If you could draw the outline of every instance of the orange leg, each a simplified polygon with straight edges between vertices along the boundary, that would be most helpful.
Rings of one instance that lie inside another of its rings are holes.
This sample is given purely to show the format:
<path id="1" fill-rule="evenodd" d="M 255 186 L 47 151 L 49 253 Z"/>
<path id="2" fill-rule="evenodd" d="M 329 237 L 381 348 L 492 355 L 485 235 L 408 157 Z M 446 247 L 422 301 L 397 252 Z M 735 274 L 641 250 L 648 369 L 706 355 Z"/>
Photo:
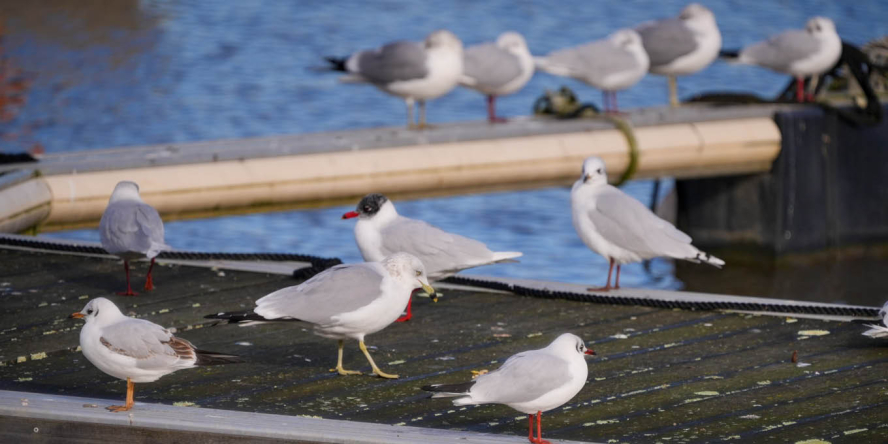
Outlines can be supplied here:
<path id="1" fill-rule="evenodd" d="M 609 270 L 606 285 L 603 287 L 593 287 L 587 288 L 587 291 L 607 291 L 613 288 L 610 284 L 613 270 L 614 266 L 614 260 L 610 258 Z"/>
<path id="2" fill-rule="evenodd" d="M 117 406 L 111 405 L 107 409 L 112 412 L 118 412 L 127 411 L 131 410 L 134 404 L 133 396 L 134 394 L 134 384 L 129 377 L 127 379 L 127 394 L 126 398 L 125 405 L 121 406 L 117 405 Z"/>
<path id="3" fill-rule="evenodd" d="M 804 94 L 804 79 L 801 77 L 797 77 L 796 80 L 797 87 L 796 90 L 796 100 L 800 103 L 805 101 Z"/>
<path id="4" fill-rule="evenodd" d="M 411 298 L 408 302 L 406 309 L 406 314 L 396 319 L 396 322 L 404 322 L 409 321 L 412 317 L 412 313 L 411 309 L 412 303 L 412 296 L 411 294 Z"/>
<path id="5" fill-rule="evenodd" d="M 502 123 L 506 122 L 506 118 L 496 117 L 495 104 L 496 96 L 492 95 L 488 95 L 487 98 L 488 117 L 489 123 Z"/>
<path id="6" fill-rule="evenodd" d="M 144 290 L 148 291 L 156 289 L 155 288 L 153 283 L 152 274 L 152 270 L 155 263 L 155 259 L 153 258 L 152 257 L 147 274 L 145 283 Z"/>
<path id="7" fill-rule="evenodd" d="M 530 414 L 528 415 L 529 425 L 529 432 L 528 439 L 532 444 L 534 441 L 533 435 L 534 433 L 534 422 L 535 416 L 534 414 Z"/>
<path id="8" fill-rule="evenodd" d="M 535 444 L 551 444 L 550 442 L 542 439 L 541 434 L 541 410 L 536 414 L 537 424 L 537 438 L 535 439 L 531 438 L 531 442 Z"/>
<path id="9" fill-rule="evenodd" d="M 130 283 L 130 277 L 128 261 L 124 260 L 124 265 L 126 277 L 127 287 L 127 291 L 125 292 L 119 292 L 116 294 L 123 296 L 134 296 L 137 294 L 136 293 L 132 291 Z"/>

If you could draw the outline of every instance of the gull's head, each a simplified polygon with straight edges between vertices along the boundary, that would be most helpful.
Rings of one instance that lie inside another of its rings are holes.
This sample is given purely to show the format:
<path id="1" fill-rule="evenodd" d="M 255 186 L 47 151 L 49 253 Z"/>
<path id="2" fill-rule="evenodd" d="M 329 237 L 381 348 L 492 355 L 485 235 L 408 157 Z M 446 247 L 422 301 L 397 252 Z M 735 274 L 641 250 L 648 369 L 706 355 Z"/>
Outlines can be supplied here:
<path id="1" fill-rule="evenodd" d="M 112 320 L 122 314 L 116 305 L 108 299 L 100 297 L 90 300 L 81 311 L 73 313 L 68 318 L 84 319 L 87 323 L 94 322 L 102 323 L 107 320 Z"/>
<path id="2" fill-rule="evenodd" d="M 430 296 L 434 297 L 435 292 L 429 283 L 425 267 L 422 262 L 418 258 L 411 254 L 403 252 L 398 252 L 384 258 L 382 262 L 386 269 L 393 278 L 412 285 L 412 289 L 423 288 Z"/>
<path id="3" fill-rule="evenodd" d="M 141 200 L 139 187 L 135 182 L 129 181 L 120 181 L 115 187 L 111 195 L 110 202 L 114 202 L 124 200 Z"/>
<path id="4" fill-rule="evenodd" d="M 583 340 L 579 337 L 570 333 L 564 333 L 554 340 L 548 347 L 558 353 L 568 355 L 575 353 L 582 357 L 589 355 L 596 355 L 595 351 L 587 348 Z"/>
<path id="5" fill-rule="evenodd" d="M 607 183 L 607 176 L 604 162 L 601 158 L 592 156 L 586 159 L 583 164 L 582 176 L 581 179 L 584 184 L 591 184 L 598 185 Z"/>
<path id="6" fill-rule="evenodd" d="M 500 34 L 496 41 L 496 45 L 514 54 L 525 53 L 530 53 L 526 42 L 523 36 L 517 32 L 509 31 Z"/>
<path id="7" fill-rule="evenodd" d="M 883 322 L 887 327 L 888 325 L 888 302 L 886 302 L 883 306 L 879 312 L 879 317 L 882 318 Z"/>
<path id="8" fill-rule="evenodd" d="M 824 37 L 828 37 L 837 34 L 834 23 L 831 19 L 823 17 L 813 17 L 807 21 L 805 31 L 817 38 Z"/>
<path id="9" fill-rule="evenodd" d="M 463 47 L 462 41 L 450 31 L 441 29 L 433 32 L 428 35 L 425 40 L 425 45 L 426 49 L 431 49 L 442 48 L 459 51 L 461 54 Z"/>
<path id="10" fill-rule="evenodd" d="M 684 7 L 681 11 L 678 17 L 681 20 L 688 26 L 698 31 L 715 29 L 718 30 L 714 13 L 709 8 L 697 3 L 691 3 Z"/>
<path id="11" fill-rule="evenodd" d="M 391 211 L 395 211 L 394 206 L 385 195 L 377 193 L 371 193 L 362 198 L 357 205 L 355 211 L 350 211 L 342 215 L 342 219 L 348 219 L 356 217 L 365 218 L 372 218 L 381 212 L 385 213 Z"/>
<path id="12" fill-rule="evenodd" d="M 614 32 L 608 38 L 617 46 L 629 52 L 644 51 L 643 42 L 641 36 L 633 29 L 625 28 Z"/>

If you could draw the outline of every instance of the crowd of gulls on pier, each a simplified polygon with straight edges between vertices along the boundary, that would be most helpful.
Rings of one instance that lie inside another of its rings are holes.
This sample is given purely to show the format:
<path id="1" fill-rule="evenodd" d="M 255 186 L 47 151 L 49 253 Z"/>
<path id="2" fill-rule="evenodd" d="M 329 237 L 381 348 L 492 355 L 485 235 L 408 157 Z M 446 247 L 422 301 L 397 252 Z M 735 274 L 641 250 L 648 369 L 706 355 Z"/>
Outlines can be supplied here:
<path id="1" fill-rule="evenodd" d="M 494 97 L 518 91 L 533 74 L 534 66 L 551 73 L 580 79 L 605 92 L 608 109 L 616 110 L 615 91 L 630 87 L 648 72 L 669 76 L 674 96 L 674 76 L 700 71 L 717 57 L 722 42 L 713 13 L 705 7 L 691 3 L 677 17 L 642 24 L 638 28 L 618 30 L 607 38 L 533 58 L 522 36 L 511 31 L 500 36 L 496 42 L 463 49 L 460 40 L 448 31 L 434 31 L 423 43 L 397 42 L 332 61 L 336 69 L 348 72 L 351 80 L 367 82 L 406 100 L 410 116 L 415 100 L 420 104 L 420 126 L 424 123 L 424 101 L 443 95 L 459 83 L 487 94 L 491 121 L 495 120 Z M 365 344 L 365 337 L 412 316 L 410 296 L 420 290 L 435 298 L 432 284 L 468 268 L 516 260 L 521 252 L 493 252 L 482 243 L 398 214 L 393 202 L 381 194 L 366 195 L 343 219 L 357 218 L 354 238 L 365 262 L 333 266 L 300 284 L 283 288 L 258 299 L 250 312 L 222 312 L 206 316 L 246 326 L 273 321 L 281 328 L 310 324 L 315 335 L 337 341 L 338 353 L 335 371 L 344 376 L 362 373 L 342 367 L 345 340 L 356 340 L 376 377 L 399 378 L 378 368 Z M 605 285 L 589 291 L 619 289 L 620 265 L 663 256 L 721 267 L 725 262 L 694 247 L 690 237 L 619 189 L 608 184 L 604 161 L 592 156 L 583 162 L 580 175 L 570 191 L 573 225 L 585 245 L 611 262 Z M 433 384 L 422 388 L 437 397 L 454 397 L 454 405 L 505 404 L 529 416 L 529 441 L 542 444 L 541 413 L 564 405 L 580 391 L 587 380 L 587 356 L 596 354 L 577 336 L 564 332 L 543 349 L 521 352 L 509 358 L 497 369 L 461 384 Z M 177 370 L 199 366 L 243 362 L 237 356 L 201 350 L 158 324 L 124 315 L 110 299 L 96 298 L 70 317 L 85 319 L 79 342 L 87 359 L 105 373 L 127 381 L 126 403 L 108 408 L 114 412 L 133 409 L 134 383 L 151 382 Z M 135 296 L 130 283 L 130 260 L 151 260 L 143 290 L 152 291 L 155 256 L 171 247 L 165 245 L 163 223 L 157 211 L 141 199 L 137 183 L 125 181 L 116 185 L 99 225 L 103 248 L 124 260 L 127 288 L 121 295 Z M 803 30 L 788 31 L 740 51 L 738 61 L 760 65 L 799 77 L 819 74 L 835 65 L 842 45 L 830 19 L 814 17 Z M 888 336 L 886 325 L 875 325 L 865 334 L 875 337 Z"/>

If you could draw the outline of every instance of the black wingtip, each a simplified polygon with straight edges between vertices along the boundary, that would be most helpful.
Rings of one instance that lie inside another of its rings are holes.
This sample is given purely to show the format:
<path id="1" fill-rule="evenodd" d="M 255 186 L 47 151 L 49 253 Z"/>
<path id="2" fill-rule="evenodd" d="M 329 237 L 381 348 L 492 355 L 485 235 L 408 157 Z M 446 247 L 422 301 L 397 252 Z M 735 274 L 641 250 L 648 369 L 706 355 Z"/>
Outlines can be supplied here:
<path id="1" fill-rule="evenodd" d="M 324 57 L 324 59 L 330 64 L 330 68 L 335 71 L 347 72 L 346 66 L 347 58 L 330 56 Z"/>
<path id="2" fill-rule="evenodd" d="M 244 359 L 238 356 L 202 350 L 195 350 L 196 360 L 196 365 L 201 366 L 218 365 L 242 363 L 246 362 Z"/>
<path id="3" fill-rule="evenodd" d="M 729 49 L 725 50 L 721 50 L 719 53 L 719 58 L 730 59 L 734 59 L 739 58 L 739 53 L 741 52 L 737 49 Z"/>
<path id="4" fill-rule="evenodd" d="M 215 319 L 228 321 L 228 323 L 238 323 L 252 321 L 268 321 L 265 318 L 254 313 L 248 312 L 235 313 L 219 312 L 221 313 L 209 314 L 204 316 L 205 319 Z"/>
<path id="5" fill-rule="evenodd" d="M 421 390 L 431 392 L 461 393 L 467 393 L 475 383 L 475 381 L 469 381 L 471 382 L 452 384 L 434 384 L 421 387 Z"/>

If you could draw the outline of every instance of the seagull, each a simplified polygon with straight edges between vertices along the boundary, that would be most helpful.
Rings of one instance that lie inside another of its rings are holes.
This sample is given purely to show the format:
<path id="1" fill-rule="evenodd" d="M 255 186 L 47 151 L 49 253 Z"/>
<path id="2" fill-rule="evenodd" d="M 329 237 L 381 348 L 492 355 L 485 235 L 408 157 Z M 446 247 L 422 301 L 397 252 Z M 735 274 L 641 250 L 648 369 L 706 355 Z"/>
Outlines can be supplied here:
<path id="1" fill-rule="evenodd" d="M 677 86 L 675 76 L 693 74 L 705 68 L 715 60 L 721 48 L 722 38 L 714 16 L 710 9 L 697 3 L 692 3 L 683 8 L 678 17 L 643 23 L 636 28 L 643 40 L 644 47 L 650 58 L 650 72 L 668 76 L 670 95 L 670 103 L 673 107 L 678 106 Z"/>
<path id="2" fill-rule="evenodd" d="M 457 397 L 452 403 L 456 406 L 487 404 L 504 404 L 520 412 L 528 414 L 529 426 L 528 440 L 536 444 L 549 444 L 541 436 L 541 414 L 565 404 L 579 392 L 586 382 L 588 371 L 585 356 L 597 354 L 592 350 L 587 349 L 581 337 L 568 333 L 563 333 L 545 348 L 522 352 L 512 356 L 497 370 L 479 376 L 471 382 L 455 384 L 435 384 L 422 387 L 424 391 L 434 392 L 432 398 L 447 397 Z M 534 418 L 537 424 L 537 438 L 533 437 Z"/>
<path id="3" fill-rule="evenodd" d="M 368 352 L 364 342 L 364 336 L 382 330 L 397 319 L 414 289 L 421 288 L 433 295 L 435 291 L 429 284 L 425 268 L 420 260 L 411 254 L 400 252 L 387 257 L 380 261 L 338 265 L 322 272 L 301 284 L 276 291 L 257 300 L 254 313 L 221 313 L 205 316 L 209 319 L 223 319 L 246 326 L 269 321 L 294 321 L 312 324 L 315 335 L 338 340 L 338 359 L 336 368 L 331 370 L 343 375 L 362 374 L 358 371 L 345 370 L 342 363 L 344 340 L 349 338 L 357 340 L 360 348 L 377 376 L 390 379 L 398 378 L 398 375 L 388 374 L 379 369 Z"/>
<path id="4" fill-rule="evenodd" d="M 387 93 L 403 98 L 407 106 L 408 128 L 414 128 L 413 115 L 414 102 L 418 100 L 420 108 L 419 128 L 426 128 L 425 113 L 425 100 L 437 98 L 449 92 L 456 87 L 463 72 L 463 45 L 459 38 L 448 30 L 437 30 L 428 35 L 424 42 L 400 41 L 389 43 L 379 48 L 357 52 L 346 58 L 326 57 L 332 70 L 349 73 L 341 79 L 345 82 L 370 83 Z"/>
<path id="5" fill-rule="evenodd" d="M 879 315 L 882 319 L 881 325 L 875 324 L 866 325 L 871 328 L 862 334 L 872 338 L 884 338 L 888 337 L 888 301 L 883 306 L 879 312 Z"/>
<path id="6" fill-rule="evenodd" d="M 818 76 L 828 71 L 838 62 L 842 52 L 842 43 L 832 20 L 822 17 L 814 17 L 808 20 L 804 30 L 789 30 L 761 42 L 756 43 L 743 49 L 736 61 L 739 63 L 757 65 L 782 73 L 793 75 L 796 79 L 797 87 L 796 97 L 799 102 L 804 101 L 804 77 Z"/>
<path id="7" fill-rule="evenodd" d="M 419 258 L 426 267 L 430 281 L 438 281 L 454 275 L 462 270 L 507 261 L 522 256 L 521 252 L 494 252 L 481 242 L 442 230 L 423 221 L 400 216 L 391 201 L 382 194 L 373 193 L 365 196 L 358 204 L 356 210 L 345 213 L 342 219 L 359 218 L 355 226 L 355 237 L 357 245 L 365 261 L 378 261 L 390 254 L 401 251 L 409 253 Z M 407 313 L 399 322 L 409 320 L 412 316 L 411 305 L 408 301 Z"/>
<path id="8" fill-rule="evenodd" d="M 640 81 L 648 71 L 650 61 L 643 45 L 641 37 L 634 29 L 620 29 L 606 38 L 575 47 L 556 51 L 544 57 L 535 58 L 539 69 L 555 75 L 574 78 L 602 90 L 605 111 L 618 112 L 616 91 L 628 88 Z"/>
<path id="9" fill-rule="evenodd" d="M 495 43 L 486 43 L 469 47 L 464 52 L 463 68 L 464 72 L 460 81 L 461 85 L 478 91 L 487 96 L 488 116 L 489 123 L 505 122 L 505 119 L 496 116 L 495 107 L 495 97 L 511 94 L 523 88 L 532 77 L 534 73 L 534 62 L 525 40 L 522 35 L 516 32 L 505 32 L 498 37 Z"/>
<path id="10" fill-rule="evenodd" d="M 608 184 L 604 163 L 599 157 L 589 157 L 584 161 L 582 177 L 574 183 L 571 192 L 571 203 L 573 224 L 579 236 L 590 249 L 608 259 L 610 263 L 606 286 L 599 288 L 589 288 L 590 291 L 606 291 L 612 288 L 619 289 L 620 266 L 625 263 L 636 262 L 663 256 L 695 262 L 704 262 L 719 268 L 725 264 L 722 260 L 699 250 L 691 244 L 692 239 L 668 222 L 658 217 L 640 202 L 617 188 Z M 611 277 L 615 263 L 617 267 L 615 286 L 611 287 Z"/>
<path id="11" fill-rule="evenodd" d="M 240 357 L 198 349 L 187 340 L 174 336 L 171 331 L 149 321 L 127 317 L 109 300 L 101 297 L 90 300 L 81 311 L 72 314 L 68 317 L 86 320 L 80 334 L 80 346 L 85 357 L 94 365 L 106 374 L 127 381 L 127 392 L 125 404 L 107 407 L 112 412 L 129 411 L 133 406 L 134 383 L 154 382 L 161 377 L 178 370 L 203 366 L 237 363 L 244 362 Z"/>
<path id="12" fill-rule="evenodd" d="M 155 262 L 155 258 L 161 251 L 171 249 L 164 242 L 164 229 L 162 220 L 156 210 L 141 199 L 138 185 L 130 181 L 121 181 L 115 187 L 100 221 L 99 230 L 102 246 L 106 251 L 123 259 L 127 284 L 127 291 L 117 293 L 124 296 L 133 296 L 137 294 L 131 290 L 129 274 L 129 261 L 147 256 L 151 261 L 146 278 L 144 290 L 154 290 L 151 273 Z"/>

